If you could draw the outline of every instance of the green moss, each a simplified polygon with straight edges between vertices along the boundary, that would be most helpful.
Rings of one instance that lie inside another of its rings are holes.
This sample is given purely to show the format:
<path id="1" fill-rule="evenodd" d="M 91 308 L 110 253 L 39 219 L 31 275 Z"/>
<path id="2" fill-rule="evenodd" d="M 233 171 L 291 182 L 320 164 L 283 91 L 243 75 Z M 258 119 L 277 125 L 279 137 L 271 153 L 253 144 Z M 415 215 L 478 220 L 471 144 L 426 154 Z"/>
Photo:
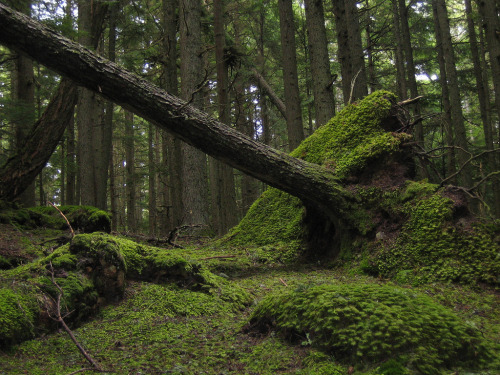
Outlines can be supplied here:
<path id="1" fill-rule="evenodd" d="M 397 136 L 385 131 L 382 126 L 382 121 L 389 117 L 392 105 L 395 101 L 395 96 L 391 93 L 384 91 L 377 91 L 359 102 L 348 105 L 336 116 L 301 143 L 298 148 L 293 151 L 291 155 L 313 163 L 320 164 L 333 169 L 337 177 L 342 179 L 361 170 L 367 165 L 379 157 L 397 151 L 402 141 L 407 138 L 403 133 Z"/>
<path id="2" fill-rule="evenodd" d="M 294 291 L 270 295 L 260 302 L 251 317 L 251 326 L 264 327 L 270 324 L 289 338 L 303 343 L 304 338 L 314 346 L 333 354 L 336 358 L 348 364 L 356 364 L 360 366 L 392 359 L 400 359 L 406 355 L 405 366 L 425 374 L 439 374 L 441 369 L 461 364 L 473 368 L 487 366 L 493 356 L 491 345 L 483 339 L 480 331 L 464 323 L 451 311 L 443 307 L 428 297 L 412 290 L 390 286 L 368 285 L 325 285 L 299 288 Z"/>
<path id="3" fill-rule="evenodd" d="M 424 183 L 410 183 L 400 196 L 401 206 L 398 208 L 407 220 L 394 243 L 382 243 L 380 248 L 374 251 L 370 261 L 371 271 L 387 277 L 393 277 L 400 282 L 418 284 L 434 281 L 458 282 L 472 284 L 483 282 L 498 285 L 500 272 L 500 247 L 495 238 L 500 228 L 495 225 L 484 225 L 477 222 L 461 224 L 455 220 L 452 201 L 443 195 L 443 190 L 436 191 L 437 186 Z"/>
<path id="4" fill-rule="evenodd" d="M 35 330 L 35 322 L 37 317 L 38 307 L 36 298 L 33 298 L 32 288 L 19 285 L 12 289 L 0 288 L 0 348 L 23 340 L 34 336 Z"/>
<path id="5" fill-rule="evenodd" d="M 304 209 L 302 204 L 299 199 L 277 189 L 268 188 L 261 196 L 250 208 L 245 216 L 236 227 L 231 230 L 229 234 L 225 237 L 225 241 L 230 241 L 231 245 L 237 246 L 241 245 L 246 247 L 250 244 L 259 246 L 272 245 L 290 249 L 297 249 L 302 241 L 303 232 L 301 228 L 301 223 Z"/>
<path id="6" fill-rule="evenodd" d="M 402 142 L 409 138 L 404 133 L 394 134 L 384 130 L 384 120 L 390 117 L 390 111 L 395 98 L 393 94 L 385 91 L 377 91 L 359 102 L 349 105 L 329 122 L 321 127 L 299 145 L 290 155 L 330 168 L 340 180 L 360 171 L 383 156 L 387 156 L 397 152 Z M 306 241 L 306 234 L 303 225 L 304 208 L 300 200 L 276 189 L 270 188 L 254 203 L 240 223 L 222 241 L 232 246 L 260 247 L 270 245 L 290 253 L 297 252 Z M 348 212 L 349 216 L 358 222 L 357 228 L 364 234 L 370 231 L 370 217 L 364 212 Z"/>

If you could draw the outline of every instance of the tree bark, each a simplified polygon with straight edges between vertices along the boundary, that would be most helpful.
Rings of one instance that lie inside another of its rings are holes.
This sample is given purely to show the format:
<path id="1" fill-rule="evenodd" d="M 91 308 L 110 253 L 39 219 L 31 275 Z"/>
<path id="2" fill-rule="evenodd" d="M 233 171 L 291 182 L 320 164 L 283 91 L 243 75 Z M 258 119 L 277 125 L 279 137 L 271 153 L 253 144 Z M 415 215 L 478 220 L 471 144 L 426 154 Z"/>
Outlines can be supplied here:
<path id="1" fill-rule="evenodd" d="M 357 201 L 352 193 L 342 188 L 331 171 L 321 166 L 309 163 L 274 149 L 254 140 L 219 122 L 182 100 L 171 95 L 143 79 L 64 37 L 35 21 L 0 4 L 0 43 L 27 53 L 48 67 L 66 76 L 79 84 L 97 92 L 125 108 L 133 111 L 148 121 L 170 132 L 189 144 L 234 167 L 268 184 L 298 197 L 307 204 L 314 206 L 333 220 L 342 220 L 347 223 L 352 222 L 349 215 Z"/>
<path id="2" fill-rule="evenodd" d="M 222 235 L 226 233 L 232 227 L 237 224 L 237 214 L 235 190 L 234 176 L 233 169 L 229 166 L 219 161 L 214 159 L 213 164 L 215 175 L 212 184 L 212 211 L 218 219 L 216 227 L 217 234 Z M 219 121 L 230 126 L 231 115 L 230 111 L 228 66 L 226 62 L 225 49 L 224 8 L 222 0 L 214 0 L 213 4 L 214 18 L 215 52 L 216 58 L 218 108 Z"/>
<path id="3" fill-rule="evenodd" d="M 68 80 L 63 78 L 55 95 L 50 102 L 43 115 L 36 123 L 28 138 L 25 140 L 24 147 L 15 155 L 9 159 L 0 167 L 0 199 L 11 201 L 20 195 L 25 188 L 34 182 L 36 177 L 41 171 L 47 162 L 57 146 L 61 138 L 68 123 L 73 116 L 73 112 L 77 96 L 77 87 Z"/>
<path id="4" fill-rule="evenodd" d="M 451 107 L 451 115 L 456 146 L 458 146 L 457 154 L 460 165 L 465 165 L 470 157 L 468 150 L 468 145 L 464 121 L 459 87 L 454 53 L 451 36 L 445 0 L 434 0 L 433 5 L 436 9 L 437 20 L 439 24 L 443 46 L 443 54 L 449 88 L 449 95 Z M 458 177 L 463 186 L 468 187 L 472 187 L 472 175 L 470 165 L 468 165 L 464 168 L 464 172 Z"/>
<path id="5" fill-rule="evenodd" d="M 289 148 L 290 151 L 296 148 L 304 138 L 304 134 L 302 120 L 302 113 L 298 82 L 296 55 L 295 32 L 292 2 L 288 0 L 278 0 L 281 37 L 282 59 L 283 75 L 285 98 L 287 128 Z"/>
<path id="6" fill-rule="evenodd" d="M 196 107 L 203 108 L 202 92 L 204 84 L 202 47 L 201 40 L 201 15 L 202 9 L 201 0 L 180 0 L 180 53 L 181 97 Z M 182 180 L 183 184 L 183 191 L 182 198 L 184 207 L 183 216 L 183 225 L 200 225 L 204 227 L 208 224 L 207 184 L 206 171 L 207 162 L 205 154 L 188 144 L 182 144 L 183 166 Z"/>
<path id="7" fill-rule="evenodd" d="M 335 101 L 333 91 L 333 81 L 328 54 L 323 5 L 323 0 L 305 0 L 305 6 L 306 20 L 311 69 L 313 86 L 316 128 L 327 123 L 335 114 Z"/>

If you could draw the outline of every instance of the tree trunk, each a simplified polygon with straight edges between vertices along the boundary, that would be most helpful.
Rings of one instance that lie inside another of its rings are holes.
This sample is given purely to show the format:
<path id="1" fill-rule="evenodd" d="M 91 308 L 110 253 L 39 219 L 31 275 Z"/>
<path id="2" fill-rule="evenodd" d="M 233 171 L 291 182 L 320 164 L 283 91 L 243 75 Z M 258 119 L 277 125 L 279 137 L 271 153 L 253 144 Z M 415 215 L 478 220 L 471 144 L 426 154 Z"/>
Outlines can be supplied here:
<path id="1" fill-rule="evenodd" d="M 450 31 L 449 23 L 445 0 L 435 0 L 432 6 L 436 8 L 436 13 L 442 38 L 444 59 L 449 90 L 451 109 L 451 115 L 456 146 L 458 146 L 457 154 L 459 162 L 461 166 L 465 165 L 470 157 L 464 121 L 456 68 L 455 58 Z M 459 177 L 459 179 L 464 187 L 472 187 L 472 175 L 470 165 L 467 165 Z"/>
<path id="2" fill-rule="evenodd" d="M 287 127 L 289 150 L 295 149 L 304 138 L 304 134 L 302 122 L 302 116 L 300 96 L 298 84 L 298 80 L 296 56 L 295 29 L 292 2 L 288 0 L 278 0 L 281 37 L 282 59 L 283 74 L 285 98 Z"/>
<path id="3" fill-rule="evenodd" d="M 182 166 L 181 141 L 173 135 L 164 131 L 162 132 L 163 154 L 163 172 L 167 174 L 162 176 L 161 180 L 165 182 L 161 186 L 162 206 L 160 218 L 160 227 L 163 233 L 167 233 L 176 227 L 182 224 L 183 209 L 182 198 Z M 163 0 L 162 5 L 163 23 L 164 27 L 163 44 L 163 51 L 165 58 L 165 64 L 163 70 L 164 89 L 173 95 L 178 95 L 177 43 L 177 31 L 178 23 L 177 10 L 179 6 L 179 0 Z"/>
<path id="4" fill-rule="evenodd" d="M 203 73 L 203 62 L 201 38 L 201 0 L 180 0 L 180 23 L 181 97 L 197 108 L 203 108 L 202 89 L 205 84 Z M 188 144 L 182 144 L 183 160 L 183 172 L 182 176 L 183 186 L 183 193 L 182 197 L 184 209 L 183 216 L 183 224 L 208 226 L 207 186 L 206 169 L 206 156 L 200 151 Z"/>
<path id="5" fill-rule="evenodd" d="M 446 144 L 443 138 L 443 145 L 450 147 L 447 149 L 445 161 L 446 167 L 445 173 L 449 176 L 455 173 L 456 169 L 455 160 L 454 140 L 452 126 L 451 107 L 446 66 L 444 59 L 444 53 L 442 39 L 443 39 L 441 29 L 439 24 L 435 7 L 433 5 L 433 16 L 436 38 L 438 60 L 440 72 L 440 76 L 442 105 L 443 116 L 442 120 L 446 138 Z M 451 182 L 455 183 L 457 179 L 452 179 Z"/>
<path id="6" fill-rule="evenodd" d="M 233 169 L 227 165 L 215 159 L 213 161 L 213 169 L 215 174 L 211 180 L 212 184 L 212 211 L 218 219 L 216 227 L 217 233 L 220 235 L 224 234 L 237 223 L 237 212 Z M 217 88 L 219 121 L 229 126 L 231 119 L 228 80 L 228 67 L 226 62 L 225 51 L 224 9 L 222 0 L 214 0 L 214 24 L 215 46 L 217 81 Z"/>
<path id="7" fill-rule="evenodd" d="M 357 1 L 351 0 L 345 0 L 345 6 L 346 22 L 348 33 L 348 38 L 350 51 L 350 55 L 352 67 L 352 75 L 350 99 L 353 101 L 365 97 L 368 93 L 367 79 L 363 48 L 361 36 L 361 32 L 359 22 L 359 11 L 357 7 Z"/>
<path id="8" fill-rule="evenodd" d="M 484 132 L 486 150 L 494 151 L 493 130 L 491 122 L 489 96 L 486 88 L 488 87 L 488 80 L 485 72 L 482 71 L 476 32 L 472 11 L 472 5 L 470 0 L 465 0 L 465 7 L 467 19 L 467 26 L 471 53 L 476 83 L 476 88 L 478 96 L 480 113 Z M 491 181 L 493 193 L 493 210 L 498 218 L 500 215 L 500 184 L 497 178 Z M 492 172 L 496 170 L 496 158 L 493 152 L 488 155 L 488 165 L 487 172 Z"/>
<path id="9" fill-rule="evenodd" d="M 77 96 L 77 87 L 66 79 L 63 78 L 55 95 L 50 102 L 41 118 L 37 121 L 25 142 L 23 148 L 15 155 L 6 161 L 0 168 L 0 199 L 11 201 L 20 195 L 24 189 L 35 181 L 35 179 L 47 162 L 57 146 L 62 136 L 67 125 L 73 116 L 73 112 Z"/>
<path id="10" fill-rule="evenodd" d="M 404 63 L 403 44 L 404 44 L 401 32 L 401 25 L 398 4 L 398 0 L 392 0 L 393 22 L 394 27 L 393 31 L 395 42 L 395 54 L 396 76 L 396 84 L 395 91 L 400 99 L 402 100 L 406 99 L 408 94 L 407 90 L 405 72 Z"/>
<path id="11" fill-rule="evenodd" d="M 12 97 L 15 102 L 15 115 L 13 122 L 15 129 L 15 149 L 20 153 L 35 121 L 35 79 L 33 67 L 33 62 L 28 56 L 23 53 L 18 53 L 15 57 L 14 64 L 15 68 L 13 73 L 15 77 L 13 80 L 12 90 L 13 94 Z M 19 202 L 27 207 L 35 206 L 36 202 L 35 195 L 35 182 L 32 182 L 22 193 L 18 198 Z M 16 9 L 28 15 L 31 13 L 31 1 L 25 1 L 13 4 Z"/>
<path id="12" fill-rule="evenodd" d="M 137 229 L 136 204 L 136 186 L 135 163 L 134 134 L 134 114 L 129 111 L 125 111 L 125 122 L 124 145 L 125 152 L 126 174 L 126 189 L 127 201 L 126 205 L 127 219 L 127 230 L 130 232 L 135 233 Z"/>
<path id="13" fill-rule="evenodd" d="M 410 91 L 410 97 L 414 98 L 419 96 L 416 78 L 416 71 L 411 40 L 411 35 L 409 27 L 408 6 L 407 8 L 405 0 L 397 0 L 399 3 L 399 12 L 401 23 L 401 37 L 403 40 L 403 46 L 405 58 L 407 85 Z M 414 136 L 417 143 L 422 147 L 424 147 L 424 135 L 423 128 L 420 123 L 414 130 Z M 415 105 L 413 113 L 416 118 L 420 117 L 420 105 L 418 101 Z M 400 99 L 404 100 L 405 96 Z"/>
<path id="14" fill-rule="evenodd" d="M 305 4 L 308 44 L 310 55 L 310 61 L 313 85 L 316 128 L 328 122 L 335 114 L 335 101 L 333 91 L 333 80 L 330 68 L 330 63 L 328 54 L 323 5 L 323 0 L 306 0 Z"/>
<path id="15" fill-rule="evenodd" d="M 73 42 L 55 33 L 48 28 L 31 19 L 0 4 L 0 43 L 27 53 L 52 69 L 70 78 L 79 84 L 100 93 L 108 99 L 134 112 L 163 129 L 167 130 L 189 144 L 242 171 L 275 187 L 298 197 L 307 204 L 315 207 L 333 220 L 341 220 L 348 223 L 352 220 L 349 215 L 357 201 L 352 193 L 342 188 L 331 171 L 321 166 L 303 161 L 269 147 L 246 136 L 219 122 L 182 100 L 169 94 L 159 88 Z"/>
<path id="16" fill-rule="evenodd" d="M 148 129 L 148 175 L 148 208 L 149 216 L 148 214 L 149 228 L 149 235 L 153 237 L 156 235 L 157 221 L 157 208 L 156 204 L 157 200 L 156 185 L 156 169 L 155 157 L 156 139 L 154 136 L 155 130 L 152 124 L 149 124 Z"/>

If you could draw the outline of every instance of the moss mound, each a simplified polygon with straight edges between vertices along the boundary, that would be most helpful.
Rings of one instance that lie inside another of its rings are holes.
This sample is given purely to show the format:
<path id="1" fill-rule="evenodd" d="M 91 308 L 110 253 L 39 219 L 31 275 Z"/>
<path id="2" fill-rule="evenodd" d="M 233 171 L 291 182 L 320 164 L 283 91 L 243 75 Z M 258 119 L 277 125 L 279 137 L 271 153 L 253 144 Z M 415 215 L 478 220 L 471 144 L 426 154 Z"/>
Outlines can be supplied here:
<path id="1" fill-rule="evenodd" d="M 443 368 L 449 368 L 459 365 L 469 368 L 485 367 L 490 364 L 493 357 L 491 345 L 483 339 L 480 331 L 464 323 L 450 310 L 438 304 L 429 297 L 411 290 L 392 286 L 368 285 L 325 285 L 300 288 L 291 292 L 270 295 L 260 302 L 251 317 L 250 326 L 259 329 L 275 328 L 290 339 L 315 346 L 333 355 L 335 359 L 340 360 L 348 364 L 368 365 L 393 360 L 414 371 L 427 374 L 439 374 Z"/>

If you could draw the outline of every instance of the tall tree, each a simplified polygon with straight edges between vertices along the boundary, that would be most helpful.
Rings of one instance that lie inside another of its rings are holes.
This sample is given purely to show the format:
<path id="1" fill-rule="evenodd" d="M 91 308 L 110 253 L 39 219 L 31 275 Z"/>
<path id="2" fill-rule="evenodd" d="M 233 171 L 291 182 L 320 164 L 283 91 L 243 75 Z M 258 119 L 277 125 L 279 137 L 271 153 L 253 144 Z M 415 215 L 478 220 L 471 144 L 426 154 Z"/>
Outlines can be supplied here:
<path id="1" fill-rule="evenodd" d="M 368 92 L 367 87 L 366 69 L 364 59 L 364 53 L 362 43 L 357 2 L 352 0 L 332 0 L 333 10 L 335 15 L 338 47 L 338 57 L 341 65 L 342 87 L 344 103 L 348 103 L 352 101 L 366 96 Z"/>
<path id="2" fill-rule="evenodd" d="M 163 131 L 162 138 L 163 171 L 168 173 L 160 175 L 163 182 L 161 188 L 162 205 L 160 217 L 160 227 L 163 232 L 169 231 L 181 224 L 183 215 L 182 190 L 183 192 L 181 141 L 174 136 Z M 164 34 L 162 39 L 163 45 L 164 62 L 162 73 L 163 86 L 167 91 L 173 95 L 178 95 L 177 41 L 178 16 L 179 0 L 162 0 L 162 6 L 163 26 Z"/>
<path id="3" fill-rule="evenodd" d="M 106 196 L 107 170 L 109 163 L 108 155 L 110 148 L 109 142 L 110 136 L 105 141 L 109 149 L 104 149 L 104 133 L 103 129 L 104 121 L 103 117 L 104 109 L 104 102 L 93 92 L 82 88 L 79 96 L 77 116 L 78 136 L 78 157 L 81 203 L 85 205 L 92 205 L 104 209 L 106 208 Z M 78 39 L 81 44 L 96 49 L 102 32 L 102 23 L 107 10 L 107 6 L 98 2 L 90 2 L 83 0 L 78 0 L 78 26 L 79 32 Z"/>
<path id="4" fill-rule="evenodd" d="M 323 125 L 333 117 L 335 113 L 335 101 L 333 91 L 333 79 L 330 68 L 330 63 L 327 46 L 328 46 L 326 35 L 323 4 L 323 0 L 305 0 L 305 6 L 307 30 L 313 86 L 316 127 Z"/>
<path id="5" fill-rule="evenodd" d="M 125 111 L 125 122 L 124 145 L 125 152 L 126 174 L 126 191 L 127 197 L 126 206 L 127 228 L 128 232 L 136 232 L 137 228 L 136 205 L 136 184 L 135 161 L 134 134 L 134 114 L 129 111 Z"/>
<path id="6" fill-rule="evenodd" d="M 205 84 L 204 80 L 201 35 L 201 0 L 180 0 L 180 55 L 181 97 L 196 107 L 203 108 L 202 88 Z M 183 184 L 183 223 L 187 225 L 195 225 L 208 226 L 207 190 L 206 167 L 206 157 L 204 153 L 187 144 L 182 144 L 183 158 L 183 172 L 182 176 Z"/>
<path id="7" fill-rule="evenodd" d="M 280 23 L 282 59 L 285 98 L 287 130 L 288 134 L 289 151 L 295 149 L 304 138 L 304 133 L 302 121 L 302 115 L 301 104 L 298 81 L 295 35 L 294 16 L 292 2 L 288 0 L 278 0 Z"/>
<path id="8" fill-rule="evenodd" d="M 211 178 L 212 212 L 214 217 L 215 227 L 218 234 L 224 234 L 232 227 L 237 224 L 237 215 L 235 191 L 234 174 L 232 168 L 214 159 L 211 159 Z M 224 22 L 224 9 L 223 0 L 213 0 L 214 18 L 215 52 L 216 58 L 217 88 L 219 121 L 229 125 L 231 117 L 230 110 L 228 79 L 228 67 L 226 57 L 226 52 Z"/>
<path id="9" fill-rule="evenodd" d="M 406 0 L 398 0 L 399 4 L 399 15 L 401 23 L 401 36 L 405 62 L 407 82 L 407 87 L 409 88 L 411 97 L 415 98 L 419 96 L 416 78 L 416 69 L 414 59 L 409 23 L 409 15 L 408 17 L 409 8 L 406 4 Z M 415 140 L 418 142 L 421 147 L 424 147 L 424 134 L 422 125 L 419 123 L 414 131 Z M 414 116 L 418 118 L 421 114 L 419 101 L 414 106 Z"/>
<path id="10" fill-rule="evenodd" d="M 462 105 L 458 83 L 458 79 L 456 67 L 455 55 L 452 42 L 446 4 L 444 0 L 437 0 L 433 2 L 434 13 L 437 20 L 437 25 L 440 30 L 443 54 L 447 78 L 447 82 L 442 82 L 442 84 L 447 84 L 449 88 L 449 94 L 451 109 L 451 118 L 453 126 L 453 131 L 455 138 L 455 143 L 458 148 L 457 153 L 459 162 L 461 166 L 465 166 L 464 171 L 460 176 L 460 181 L 464 186 L 469 187 L 473 184 L 470 171 L 470 166 L 466 164 L 470 156 L 463 115 L 462 110 Z"/>
<path id="11" fill-rule="evenodd" d="M 497 166 L 495 154 L 493 152 L 494 148 L 493 131 L 490 113 L 491 109 L 490 107 L 488 91 L 487 92 L 488 83 L 487 72 L 482 70 L 479 48 L 477 41 L 476 29 L 473 14 L 471 0 L 465 0 L 465 7 L 467 19 L 467 28 L 469 36 L 470 49 L 472 59 L 477 92 L 479 104 L 479 108 L 485 139 L 486 150 L 491 151 L 488 156 L 488 165 L 487 172 L 494 172 Z M 494 205 L 493 209 L 498 217 L 500 214 L 500 185 L 498 179 L 492 180 L 492 187 L 494 199 Z"/>
<path id="12" fill-rule="evenodd" d="M 33 67 L 33 62 L 26 54 L 20 53 L 15 53 L 14 68 L 12 83 L 12 97 L 15 102 L 14 120 L 15 132 L 15 149 L 18 153 L 23 147 L 27 137 L 35 121 L 35 79 Z M 25 206 L 33 206 L 36 204 L 35 193 L 35 184 L 33 181 L 18 198 L 21 203 Z M 31 0 L 13 1 L 14 8 L 28 15 L 31 15 Z"/>

